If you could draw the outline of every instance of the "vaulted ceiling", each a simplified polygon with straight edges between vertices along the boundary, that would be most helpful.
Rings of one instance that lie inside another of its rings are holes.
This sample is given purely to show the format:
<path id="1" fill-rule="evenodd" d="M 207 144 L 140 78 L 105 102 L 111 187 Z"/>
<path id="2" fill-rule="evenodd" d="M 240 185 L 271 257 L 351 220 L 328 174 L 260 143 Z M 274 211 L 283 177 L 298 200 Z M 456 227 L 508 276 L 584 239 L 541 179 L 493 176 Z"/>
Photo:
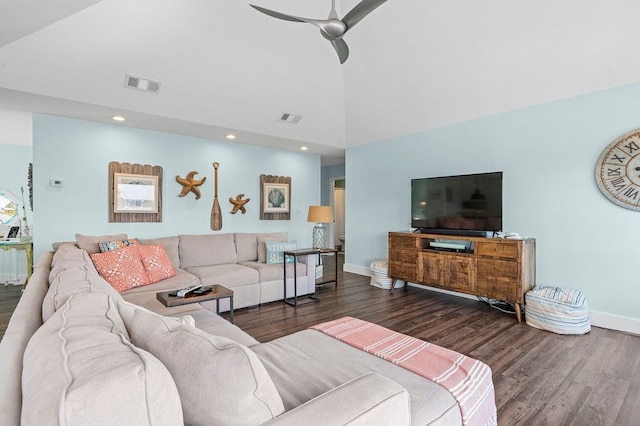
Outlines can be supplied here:
<path id="1" fill-rule="evenodd" d="M 249 7 L 248 0 L 55 0 L 1 0 L 0 5 L 0 109 L 33 111 L 109 123 L 111 115 L 122 114 L 128 118 L 124 125 L 219 139 L 231 132 L 237 134 L 236 142 L 296 150 L 303 144 L 323 157 L 323 164 L 340 163 L 343 149 L 537 104 L 640 81 L 640 24 L 640 3 L 636 0 L 526 0 L 388 0 L 344 36 L 352 52 L 346 64 L 340 65 L 334 50 L 312 25 L 276 20 Z M 330 9 L 330 0 L 249 0 L 256 5 L 299 16 L 325 19 Z M 124 88 L 126 74 L 161 82 L 160 92 L 155 94 Z M 337 0 L 338 15 L 343 16 L 360 0 Z M 298 125 L 279 121 L 284 112 L 303 116 Z"/>

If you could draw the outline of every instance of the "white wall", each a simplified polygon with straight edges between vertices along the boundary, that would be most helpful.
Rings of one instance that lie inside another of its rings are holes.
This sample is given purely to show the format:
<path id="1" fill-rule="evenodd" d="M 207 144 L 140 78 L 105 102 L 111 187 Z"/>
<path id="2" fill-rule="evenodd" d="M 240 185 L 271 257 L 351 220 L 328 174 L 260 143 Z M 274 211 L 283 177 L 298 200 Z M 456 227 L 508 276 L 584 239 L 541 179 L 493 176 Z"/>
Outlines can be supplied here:
<path id="1" fill-rule="evenodd" d="M 346 173 L 349 190 L 347 202 L 347 226 L 349 241 L 345 270 L 366 273 L 372 260 L 387 257 L 387 232 L 410 230 L 410 179 L 414 178 L 495 171 L 503 171 L 503 229 L 537 239 L 537 284 L 580 289 L 586 294 L 594 324 L 640 333 L 640 298 L 637 265 L 640 252 L 640 213 L 616 206 L 600 194 L 594 179 L 595 164 L 600 153 L 618 136 L 639 127 L 640 83 L 515 111 L 368 145 L 347 149 Z"/>
<path id="2" fill-rule="evenodd" d="M 299 246 L 310 246 L 313 225 L 306 222 L 307 207 L 320 201 L 320 159 L 317 155 L 285 151 L 106 124 L 102 124 L 43 115 L 34 115 L 34 192 L 35 214 L 38 226 L 34 241 L 37 258 L 43 251 L 50 250 L 52 242 L 74 240 L 75 233 L 98 235 L 124 232 L 133 237 L 145 237 L 211 233 L 210 216 L 213 199 L 213 161 L 219 162 L 219 199 L 223 214 L 223 225 L 221 233 L 287 231 L 290 238 L 298 241 Z M 163 166 L 163 223 L 108 223 L 108 164 L 112 161 L 156 165 Z M 259 178 L 260 174 L 288 176 L 292 177 L 291 192 L 291 220 L 266 221 L 259 219 Z M 174 180 L 177 175 L 184 177 L 192 170 L 200 172 L 195 178 L 207 177 L 207 181 L 200 188 L 202 196 L 198 201 L 192 193 L 182 198 L 177 196 L 183 187 Z M 241 193 L 252 200 L 246 205 L 247 214 L 229 214 L 233 206 L 228 199 Z M 64 188 L 56 188 L 49 186 L 50 179 L 63 179 Z"/>

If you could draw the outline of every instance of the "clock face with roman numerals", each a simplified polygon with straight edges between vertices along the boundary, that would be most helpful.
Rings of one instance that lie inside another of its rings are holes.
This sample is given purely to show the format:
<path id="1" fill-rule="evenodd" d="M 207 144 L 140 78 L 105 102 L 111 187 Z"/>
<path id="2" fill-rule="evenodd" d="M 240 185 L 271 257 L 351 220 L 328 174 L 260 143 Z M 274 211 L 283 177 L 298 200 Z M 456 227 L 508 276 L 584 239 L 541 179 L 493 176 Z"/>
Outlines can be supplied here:
<path id="1" fill-rule="evenodd" d="M 623 135 L 610 144 L 601 154 L 596 165 L 595 176 L 598 187 L 609 200 L 618 205 L 636 211 L 640 211 L 640 128 Z"/>

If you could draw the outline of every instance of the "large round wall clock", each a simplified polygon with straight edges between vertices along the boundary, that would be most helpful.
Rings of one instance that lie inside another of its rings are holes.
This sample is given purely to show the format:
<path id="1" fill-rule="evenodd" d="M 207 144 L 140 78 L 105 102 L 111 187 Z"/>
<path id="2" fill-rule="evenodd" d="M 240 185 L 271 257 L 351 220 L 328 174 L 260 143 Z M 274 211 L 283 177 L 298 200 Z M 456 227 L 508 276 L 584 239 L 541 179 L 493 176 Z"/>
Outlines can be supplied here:
<path id="1" fill-rule="evenodd" d="M 621 136 L 611 143 L 601 154 L 596 164 L 595 176 L 598 187 L 609 200 L 618 205 L 636 211 L 640 211 L 640 129 L 636 129 Z"/>

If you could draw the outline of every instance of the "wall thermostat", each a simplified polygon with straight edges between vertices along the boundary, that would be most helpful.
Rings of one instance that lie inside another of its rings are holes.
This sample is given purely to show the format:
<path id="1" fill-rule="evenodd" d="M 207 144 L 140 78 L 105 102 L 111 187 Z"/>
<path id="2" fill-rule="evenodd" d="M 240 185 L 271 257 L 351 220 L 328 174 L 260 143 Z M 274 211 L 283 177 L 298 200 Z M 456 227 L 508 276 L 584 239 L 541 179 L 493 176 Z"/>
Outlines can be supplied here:
<path id="1" fill-rule="evenodd" d="M 64 181 L 61 179 L 50 179 L 50 186 L 53 187 L 63 187 L 64 185 Z"/>

